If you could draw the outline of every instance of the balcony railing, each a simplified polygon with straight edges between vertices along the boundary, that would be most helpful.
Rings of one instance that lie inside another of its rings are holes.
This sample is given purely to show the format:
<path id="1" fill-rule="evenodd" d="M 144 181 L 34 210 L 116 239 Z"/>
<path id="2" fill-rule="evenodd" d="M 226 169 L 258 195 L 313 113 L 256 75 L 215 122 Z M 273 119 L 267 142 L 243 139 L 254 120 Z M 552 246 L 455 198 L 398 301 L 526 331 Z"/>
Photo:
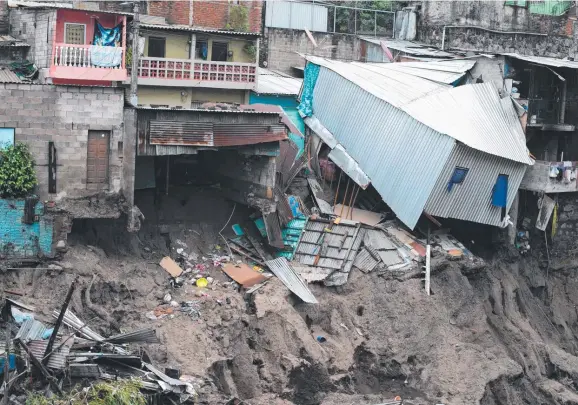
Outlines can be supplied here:
<path id="1" fill-rule="evenodd" d="M 138 74 L 139 84 L 167 86 L 192 86 L 222 88 L 255 89 L 257 80 L 257 65 L 252 63 L 221 62 L 163 58 L 142 57 L 139 61 L 139 69 Z"/>
<path id="2" fill-rule="evenodd" d="M 578 192 L 577 181 L 577 166 L 578 162 L 559 162 L 535 161 L 534 165 L 528 167 L 520 186 L 521 189 L 547 193 L 574 192 Z"/>
<path id="3" fill-rule="evenodd" d="M 102 81 L 124 81 L 127 77 L 127 72 L 125 66 L 125 51 L 124 47 L 102 47 L 90 45 L 75 45 L 60 43 L 55 43 L 53 49 L 52 63 L 50 69 L 50 77 L 58 79 Z"/>

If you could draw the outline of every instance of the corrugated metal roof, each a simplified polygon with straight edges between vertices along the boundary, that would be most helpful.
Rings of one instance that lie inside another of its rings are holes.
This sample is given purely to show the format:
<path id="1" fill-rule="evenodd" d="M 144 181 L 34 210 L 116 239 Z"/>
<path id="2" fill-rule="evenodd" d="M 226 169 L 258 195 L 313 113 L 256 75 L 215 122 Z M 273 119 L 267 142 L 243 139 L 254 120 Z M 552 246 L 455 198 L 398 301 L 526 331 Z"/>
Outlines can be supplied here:
<path id="1" fill-rule="evenodd" d="M 141 110 L 159 110 L 182 111 L 206 112 L 215 113 L 230 113 L 253 114 L 279 114 L 279 110 L 276 111 L 272 109 L 261 109 L 262 104 L 256 104 L 244 106 L 240 105 L 235 105 L 215 104 L 215 107 L 199 108 L 186 108 L 164 107 L 159 107 L 143 106 L 139 105 L 136 109 Z"/>
<path id="2" fill-rule="evenodd" d="M 554 67 L 564 67 L 569 68 L 578 69 L 578 61 L 574 61 L 554 58 L 548 57 L 532 56 L 522 55 L 515 53 L 503 53 L 502 55 L 521 60 L 541 65 L 549 66 Z"/>
<path id="3" fill-rule="evenodd" d="M 298 95 L 300 91 L 303 79 L 286 76 L 277 73 L 263 68 L 259 68 L 259 74 L 257 82 L 257 87 L 254 93 L 265 94 L 294 95 Z"/>
<path id="4" fill-rule="evenodd" d="M 8 46 L 13 47 L 28 47 L 31 46 L 27 43 L 23 41 L 13 37 L 9 35 L 0 35 L 0 47 Z"/>
<path id="5" fill-rule="evenodd" d="M 407 105 L 402 108 L 414 118 L 441 133 L 449 136 L 477 150 L 525 164 L 532 165 L 533 161 L 529 156 L 524 133 L 511 101 L 509 97 L 502 101 L 492 83 L 480 83 L 461 86 L 442 92 L 430 95 Z"/>
<path id="6" fill-rule="evenodd" d="M 332 133 L 348 152 L 359 164 L 383 199 L 406 225 L 413 229 L 422 212 L 424 207 L 455 142 L 453 138 L 441 134 L 414 119 L 408 114 L 350 81 L 346 80 L 337 73 L 328 69 L 321 69 L 315 88 L 313 98 L 313 107 L 314 115 Z M 416 78 L 417 82 L 425 82 L 424 86 L 431 89 L 445 88 L 427 80 Z M 414 92 L 416 97 L 423 93 L 418 87 Z"/>
<path id="7" fill-rule="evenodd" d="M 407 54 L 420 56 L 437 57 L 446 57 L 453 58 L 455 55 L 424 44 L 410 41 L 400 40 L 393 40 L 391 39 L 360 36 L 359 38 L 376 45 L 381 46 L 380 42 L 384 42 L 387 47 Z"/>
<path id="8" fill-rule="evenodd" d="M 31 340 L 37 340 L 42 338 L 47 329 L 45 325 L 38 321 L 33 319 L 26 319 L 22 324 L 16 336 L 16 338 L 20 339 L 26 343 Z"/>
<path id="9" fill-rule="evenodd" d="M 265 262 L 271 271 L 294 293 L 302 299 L 305 303 L 317 304 L 318 301 L 308 288 L 307 284 L 296 272 L 289 264 L 286 258 L 281 257 L 276 259 Z"/>
<path id="10" fill-rule="evenodd" d="M 10 70 L 6 68 L 0 68 L 0 83 L 24 83 L 15 73 Z"/>
<path id="11" fill-rule="evenodd" d="M 439 84 L 429 80 L 423 79 L 407 73 L 394 70 L 386 69 L 375 71 L 374 64 L 351 63 L 333 60 L 312 56 L 307 56 L 307 60 L 313 63 L 324 67 L 331 70 L 360 87 L 367 92 L 383 100 L 396 107 L 401 108 L 402 106 L 424 97 L 429 94 L 440 92 L 447 90 L 450 86 Z"/>
<path id="12" fill-rule="evenodd" d="M 387 63 L 367 63 L 353 62 L 354 65 L 360 65 L 375 72 L 379 72 L 383 70 L 392 70 L 408 74 L 440 83 L 451 84 L 463 77 L 468 70 L 472 69 L 476 62 L 472 60 L 449 60 L 447 61 L 413 62 Z"/>
<path id="13" fill-rule="evenodd" d="M 350 63 L 335 61 L 314 57 L 307 57 L 310 61 L 330 69 L 373 95 L 406 112 L 415 119 L 442 134 L 447 135 L 471 147 L 491 154 L 531 165 L 533 161 L 529 156 L 522 127 L 518 120 L 511 120 L 511 114 L 515 112 L 511 103 L 502 103 L 496 90 L 491 83 L 473 84 L 453 88 L 436 84 L 428 80 L 418 78 L 408 73 L 386 69 L 379 69 L 375 76 L 366 75 L 368 67 L 361 63 Z M 336 90 L 344 86 L 337 84 Z"/>
<path id="14" fill-rule="evenodd" d="M 260 33 L 252 32 L 241 32 L 222 30 L 213 29 L 183 25 L 173 24 L 169 25 L 157 24 L 141 24 L 140 27 L 143 28 L 157 29 L 161 30 L 182 31 L 193 32 L 208 33 L 230 35 L 239 36 L 258 37 L 262 35 Z"/>
<path id="15" fill-rule="evenodd" d="M 86 8 L 80 8 L 76 7 L 72 2 L 68 3 L 60 2 L 43 2 L 16 0 L 8 0 L 8 7 L 21 7 L 33 9 L 73 9 L 79 11 L 92 12 L 96 13 L 111 14 L 133 16 L 135 13 L 120 11 L 97 10 L 93 10 Z"/>

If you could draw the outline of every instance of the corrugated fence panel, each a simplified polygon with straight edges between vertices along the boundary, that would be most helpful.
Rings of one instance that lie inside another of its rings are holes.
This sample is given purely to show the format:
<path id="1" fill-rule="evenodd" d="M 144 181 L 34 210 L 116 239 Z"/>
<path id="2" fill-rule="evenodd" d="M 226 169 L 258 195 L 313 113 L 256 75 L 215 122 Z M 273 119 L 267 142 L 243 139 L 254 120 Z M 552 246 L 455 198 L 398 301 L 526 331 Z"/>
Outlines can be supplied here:
<path id="1" fill-rule="evenodd" d="M 149 124 L 150 132 L 150 143 L 154 145 L 180 145 L 203 146 L 213 146 L 213 124 L 204 122 L 163 121 L 151 120 Z"/>
<path id="2" fill-rule="evenodd" d="M 491 205 L 492 191 L 499 174 L 505 174 L 509 176 L 508 183 L 507 210 L 510 209 L 525 172 L 527 165 L 519 163 L 475 150 L 459 143 L 454 149 L 444 168 L 426 205 L 425 210 L 430 214 L 440 217 L 471 221 L 490 225 L 499 226 L 501 222 L 501 208 Z M 448 183 L 456 166 L 469 169 L 463 184 L 454 184 L 452 188 L 448 193 Z"/>
<path id="3" fill-rule="evenodd" d="M 314 93 L 313 102 L 314 115 L 326 126 L 371 179 L 373 185 L 402 222 L 413 229 L 422 212 L 430 194 L 453 148 L 454 139 L 439 133 L 417 121 L 407 114 L 367 92 L 329 69 L 321 67 Z"/>
<path id="4" fill-rule="evenodd" d="M 267 27 L 297 29 L 302 30 L 306 28 L 312 31 L 323 32 L 327 32 L 328 16 L 328 8 L 325 6 L 287 1 L 275 0 L 266 2 L 266 10 L 265 23 Z"/>

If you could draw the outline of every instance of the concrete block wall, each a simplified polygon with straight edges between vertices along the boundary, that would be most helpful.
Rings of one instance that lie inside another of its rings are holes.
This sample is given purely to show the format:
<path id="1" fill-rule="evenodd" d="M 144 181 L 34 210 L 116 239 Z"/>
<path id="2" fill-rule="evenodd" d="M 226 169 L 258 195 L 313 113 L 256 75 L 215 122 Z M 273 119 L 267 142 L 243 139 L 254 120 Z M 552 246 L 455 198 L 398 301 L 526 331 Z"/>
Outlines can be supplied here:
<path id="1" fill-rule="evenodd" d="M 502 1 L 482 0 L 484 1 L 429 1 L 413 2 L 421 5 L 418 28 L 418 41 L 441 47 L 444 26 L 449 25 L 471 26 L 509 32 L 524 32 L 520 34 L 490 32 L 479 28 L 445 28 L 445 48 L 499 53 L 506 52 L 515 52 L 523 54 L 561 58 L 568 57 L 578 57 L 578 49 L 576 43 L 577 27 L 576 14 L 572 15 L 570 11 L 561 16 L 548 16 L 532 14 L 526 8 L 508 6 Z"/>
<path id="2" fill-rule="evenodd" d="M 35 208 L 35 214 L 38 215 L 38 221 L 31 224 L 24 224 L 22 221 L 24 214 L 25 200 L 12 200 L 0 199 L 0 258 L 29 258 L 41 256 L 51 256 L 52 252 L 53 232 L 53 216 L 45 213 L 43 204 L 39 202 Z"/>
<path id="3" fill-rule="evenodd" d="M 335 59 L 344 60 L 359 60 L 359 41 L 352 35 L 317 33 L 311 33 L 319 46 L 315 50 L 304 30 L 299 30 L 275 28 L 265 28 L 265 39 L 261 48 L 261 53 L 262 57 L 260 62 L 262 67 L 264 61 L 267 61 L 267 68 L 281 71 L 288 74 L 293 73 L 291 67 L 296 66 L 304 67 L 305 61 L 297 52 Z"/>
<path id="4" fill-rule="evenodd" d="M 15 37 L 26 41 L 30 46 L 28 55 L 28 59 L 34 62 L 38 68 L 49 68 L 52 55 L 52 50 L 53 36 L 56 19 L 56 10 L 26 9 L 10 9 L 10 33 Z"/>
<path id="5" fill-rule="evenodd" d="M 0 127 L 15 128 L 15 141 L 27 143 L 36 161 L 36 170 L 39 183 L 38 194 L 42 200 L 61 200 L 87 197 L 98 194 L 98 190 L 87 189 L 87 143 L 89 130 L 102 130 L 111 131 L 109 150 L 109 177 L 108 192 L 120 193 L 122 185 L 122 162 L 123 132 L 123 115 L 124 97 L 123 90 L 119 88 L 82 87 L 24 84 L 0 84 L 0 117 L 5 117 L 0 123 Z M 57 152 L 57 194 L 48 194 L 48 145 L 50 141 L 54 142 Z M 90 217 L 90 212 L 84 217 Z M 101 215 L 96 213 L 94 217 Z"/>
<path id="6" fill-rule="evenodd" d="M 9 29 L 9 17 L 8 4 L 8 0 L 0 0 L 0 34 L 3 34 L 8 33 Z"/>

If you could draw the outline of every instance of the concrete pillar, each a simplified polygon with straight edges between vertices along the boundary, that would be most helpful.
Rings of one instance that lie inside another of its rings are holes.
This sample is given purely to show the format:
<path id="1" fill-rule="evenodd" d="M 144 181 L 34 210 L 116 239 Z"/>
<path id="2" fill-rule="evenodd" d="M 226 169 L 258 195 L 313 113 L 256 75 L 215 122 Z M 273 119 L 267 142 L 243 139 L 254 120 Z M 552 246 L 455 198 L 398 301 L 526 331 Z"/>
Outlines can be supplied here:
<path id="1" fill-rule="evenodd" d="M 136 120 L 137 114 L 135 108 L 124 108 L 124 126 L 123 149 L 122 174 L 122 191 L 129 207 L 134 205 L 135 168 L 136 156 Z"/>

